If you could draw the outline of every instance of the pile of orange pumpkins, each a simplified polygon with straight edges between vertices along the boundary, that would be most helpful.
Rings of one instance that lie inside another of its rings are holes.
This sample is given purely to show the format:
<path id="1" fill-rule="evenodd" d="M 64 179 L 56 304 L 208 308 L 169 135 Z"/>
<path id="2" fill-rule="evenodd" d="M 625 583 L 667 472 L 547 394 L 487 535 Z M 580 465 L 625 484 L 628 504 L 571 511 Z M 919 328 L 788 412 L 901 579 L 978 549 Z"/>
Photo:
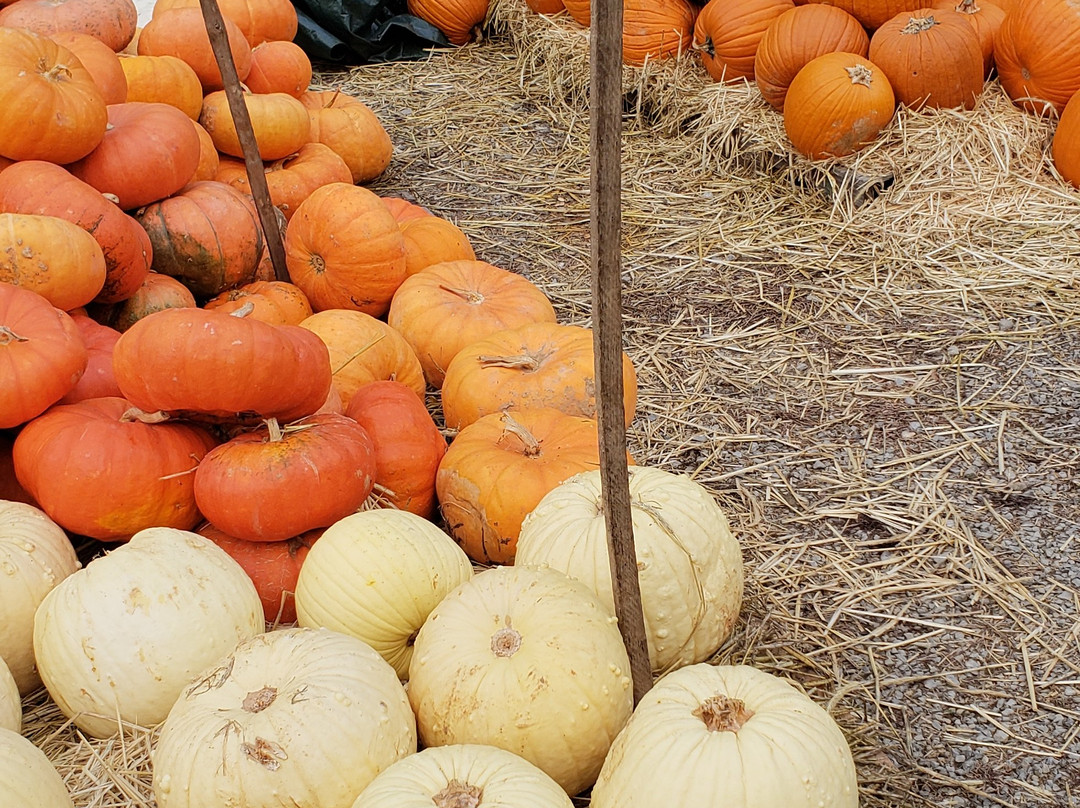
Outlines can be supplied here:
<path id="1" fill-rule="evenodd" d="M 696 50 L 710 76 L 717 82 L 755 81 L 767 103 L 783 114 L 786 131 L 793 147 L 813 160 L 845 156 L 873 142 L 892 119 L 898 102 L 913 110 L 973 108 L 985 82 L 995 71 L 1010 99 L 1034 114 L 1060 118 L 1053 143 L 1053 159 L 1058 172 L 1073 185 L 1080 185 L 1080 101 L 1066 107 L 1080 85 L 1080 10 L 1067 0 L 824 0 L 710 0 L 700 8 L 689 0 L 624 0 L 624 61 L 635 65 Z M 525 0 L 532 10 L 549 15 L 565 11 L 580 25 L 590 25 L 590 0 Z"/>

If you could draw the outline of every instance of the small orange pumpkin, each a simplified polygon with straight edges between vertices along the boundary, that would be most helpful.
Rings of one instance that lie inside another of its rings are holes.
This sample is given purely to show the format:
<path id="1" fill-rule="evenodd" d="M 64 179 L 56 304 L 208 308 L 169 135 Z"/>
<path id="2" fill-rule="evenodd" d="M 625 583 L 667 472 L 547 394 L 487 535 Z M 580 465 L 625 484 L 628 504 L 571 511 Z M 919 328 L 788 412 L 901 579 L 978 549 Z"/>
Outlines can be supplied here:
<path id="1" fill-rule="evenodd" d="M 245 93 L 244 98 L 260 156 L 264 160 L 278 160 L 296 152 L 309 140 L 310 125 L 307 110 L 296 98 L 285 93 L 276 92 L 263 94 Z M 204 98 L 199 121 L 210 135 L 218 151 L 242 159 L 243 151 L 225 91 L 208 93 Z"/>
<path id="2" fill-rule="evenodd" d="M 217 309 L 226 313 L 234 312 L 249 304 L 254 308 L 247 316 L 275 325 L 299 325 L 313 313 L 309 302 L 303 292 L 293 284 L 281 281 L 254 281 L 240 287 L 223 292 L 203 306 L 207 309 Z"/>
<path id="3" fill-rule="evenodd" d="M 202 110 L 203 89 L 198 76 L 189 64 L 176 56 L 126 55 L 119 60 L 127 82 L 127 102 L 152 102 L 169 104 L 178 108 L 193 120 L 197 120 Z"/>
<path id="4" fill-rule="evenodd" d="M 308 92 L 302 94 L 299 99 L 307 109 L 310 117 L 310 139 L 327 145 L 339 155 L 350 168 L 353 183 L 362 183 L 375 179 L 385 170 L 391 161 L 393 149 L 389 136 L 374 112 L 358 99 L 340 91 Z"/>
<path id="5" fill-rule="evenodd" d="M 468 237 L 461 229 L 451 222 L 443 218 L 432 215 L 413 218 L 399 224 L 404 240 L 406 255 L 406 273 L 410 276 L 432 265 L 448 261 L 468 260 L 475 261 L 476 256 Z"/>
<path id="6" fill-rule="evenodd" d="M 305 51 L 293 42 L 284 40 L 272 40 L 255 46 L 252 50 L 251 69 L 245 83 L 252 93 L 285 93 L 297 98 L 307 91 L 312 79 L 312 65 Z"/>

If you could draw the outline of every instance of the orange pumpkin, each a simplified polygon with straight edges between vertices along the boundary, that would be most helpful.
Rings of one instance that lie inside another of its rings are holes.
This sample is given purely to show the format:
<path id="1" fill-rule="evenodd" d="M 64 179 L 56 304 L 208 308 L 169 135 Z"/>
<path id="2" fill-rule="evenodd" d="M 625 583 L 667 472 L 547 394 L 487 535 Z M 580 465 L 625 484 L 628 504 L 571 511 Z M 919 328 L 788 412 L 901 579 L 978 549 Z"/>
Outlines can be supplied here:
<path id="1" fill-rule="evenodd" d="M 106 276 L 105 260 L 101 248 L 93 236 L 77 225 L 59 217 L 3 212 L 0 216 L 0 281 L 38 293 L 56 307 L 65 311 L 83 306 L 93 300 L 102 289 Z"/>
<path id="2" fill-rule="evenodd" d="M 410 220 L 427 216 L 432 216 L 431 212 L 421 206 L 398 197 L 380 197 L 386 206 L 397 221 L 399 226 Z"/>
<path id="3" fill-rule="evenodd" d="M 212 50 L 200 7 L 171 8 L 157 13 L 140 31 L 137 54 L 157 56 L 168 55 L 178 57 L 191 66 L 201 82 L 204 92 L 212 92 L 223 88 L 222 77 Z M 224 17 L 224 24 L 231 52 L 240 81 L 246 80 L 251 64 L 251 48 L 243 33 L 231 19 Z"/>
<path id="4" fill-rule="evenodd" d="M 115 344 L 120 339 L 120 332 L 99 323 L 85 314 L 72 314 L 72 318 L 78 329 L 88 353 L 88 363 L 85 371 L 74 387 L 60 399 L 59 403 L 66 404 L 93 398 L 121 396 L 112 367 L 112 355 Z"/>
<path id="5" fill-rule="evenodd" d="M 453 45 L 463 45 L 469 42 L 487 15 L 489 0 L 408 0 L 407 6 L 410 13 L 430 23 L 440 30 Z"/>
<path id="6" fill-rule="evenodd" d="M 121 103 L 127 100 L 127 85 L 126 78 L 118 57 L 115 52 L 99 39 L 88 34 L 71 31 L 64 31 L 50 34 L 49 38 L 66 48 L 75 55 L 90 74 L 101 93 L 107 105 Z"/>
<path id="7" fill-rule="evenodd" d="M 936 10 L 949 10 L 962 14 L 973 27 L 979 40 L 983 55 L 984 77 L 988 76 L 994 65 L 994 38 L 1005 17 L 1005 12 L 999 5 L 981 0 L 935 0 L 932 7 Z"/>
<path id="8" fill-rule="evenodd" d="M 816 57 L 800 70 L 789 86 L 784 107 L 784 126 L 795 149 L 812 159 L 843 156 L 852 153 L 873 141 L 892 118 L 895 107 L 894 94 L 886 76 L 878 67 L 866 59 L 855 54 L 836 52 Z"/>
<path id="9" fill-rule="evenodd" d="M 391 160 L 393 148 L 388 134 L 372 110 L 358 99 L 339 91 L 309 92 L 302 93 L 299 99 L 308 110 L 310 121 L 310 140 L 326 144 L 341 157 L 350 168 L 353 183 L 363 183 L 376 178 L 386 169 Z"/>
<path id="10" fill-rule="evenodd" d="M 474 342 L 498 332 L 536 322 L 556 323 L 556 315 L 551 303 L 544 293 L 523 276 L 480 261 L 461 260 L 435 264 L 408 278 L 395 293 L 388 315 L 388 324 L 404 336 L 418 357 L 428 383 L 437 389 L 442 386 L 446 369 L 459 351 Z"/>
<path id="11" fill-rule="evenodd" d="M 296 152 L 309 140 L 310 123 L 307 111 L 297 99 L 285 93 L 276 92 L 264 94 L 244 93 L 244 99 L 260 155 L 263 160 L 278 160 Z M 218 151 L 241 159 L 244 154 L 224 90 L 210 93 L 205 96 L 199 121 L 210 135 Z"/>
<path id="12" fill-rule="evenodd" d="M 198 297 L 213 297 L 227 289 L 252 280 L 264 248 L 262 231 L 253 201 L 231 187 L 216 181 L 193 182 L 175 195 L 148 206 L 139 212 L 137 218 L 147 232 L 153 245 L 153 270 L 179 279 Z"/>
<path id="13" fill-rule="evenodd" d="M 361 386 L 353 394 L 345 414 L 363 427 L 371 437 L 374 449 L 376 492 L 393 507 L 431 520 L 435 514 L 435 478 L 440 462 L 447 451 L 447 444 L 420 397 L 406 385 L 392 380 L 383 380 Z"/>
<path id="14" fill-rule="evenodd" d="M 398 224 L 404 239 L 406 258 L 406 274 L 412 275 L 434 264 L 461 260 L 476 261 L 476 256 L 467 235 L 453 223 L 440 217 L 431 215 L 413 218 Z"/>
<path id="15" fill-rule="evenodd" d="M 102 41 L 112 52 L 120 51 L 130 42 L 136 30 L 138 13 L 133 0 L 17 0 L 0 10 L 0 26 L 28 29 L 46 36 L 69 31 L 84 33 Z"/>
<path id="16" fill-rule="evenodd" d="M 872 32 L 890 19 L 902 12 L 908 12 L 930 7 L 934 0 L 822 0 L 829 5 L 835 6 L 847 12 L 857 19 L 865 28 Z"/>
<path id="17" fill-rule="evenodd" d="M 0 27 L 0 132 L 0 155 L 15 160 L 42 160 L 62 164 L 83 158 L 102 141 L 108 123 L 106 104 L 91 74 L 71 52 L 49 39 L 27 30 Z"/>
<path id="18" fill-rule="evenodd" d="M 192 121 L 199 139 L 200 147 L 199 161 L 191 182 L 206 181 L 216 179 L 220 163 L 220 156 L 208 132 L 196 121 Z"/>
<path id="19" fill-rule="evenodd" d="M 527 5 L 533 12 L 544 14 L 556 14 L 566 9 L 562 0 L 526 0 Z"/>
<path id="20" fill-rule="evenodd" d="M 696 12 L 687 0 L 624 0 L 624 17 L 622 37 L 623 59 L 626 64 L 643 65 L 648 60 L 654 60 L 678 55 L 689 50 L 692 42 Z"/>
<path id="21" fill-rule="evenodd" d="M 190 119 L 174 106 L 158 103 L 129 102 L 108 107 L 108 130 L 98 146 L 82 159 L 67 166 L 70 172 L 102 193 L 113 195 L 122 209 L 131 210 L 174 194 L 190 182 L 198 166 L 200 155 L 199 137 Z"/>
<path id="22" fill-rule="evenodd" d="M 146 275 L 139 287 L 131 296 L 122 301 L 109 306 L 93 307 L 92 315 L 96 320 L 121 332 L 125 331 L 145 316 L 169 308 L 193 308 L 197 306 L 196 300 L 189 289 L 179 281 L 169 276 L 150 271 Z"/>
<path id="23" fill-rule="evenodd" d="M 343 405 L 347 408 L 355 391 L 362 386 L 378 380 L 395 380 L 405 385 L 418 396 L 423 396 L 425 389 L 423 373 L 419 360 L 404 337 L 384 322 L 364 313 L 346 309 L 331 309 L 317 312 L 300 323 L 302 327 L 318 335 L 329 351 L 334 383 Z"/>
<path id="24" fill-rule="evenodd" d="M 1058 121 L 1053 137 L 1051 149 L 1052 160 L 1057 171 L 1065 180 L 1074 186 L 1080 188 L 1080 99 L 1080 93 L 1074 95 L 1066 105 Z"/>
<path id="25" fill-rule="evenodd" d="M 176 56 L 127 55 L 119 60 L 127 81 L 127 101 L 165 103 L 176 107 L 193 120 L 197 120 L 202 110 L 203 89 L 198 76 L 189 64 Z"/>
<path id="26" fill-rule="evenodd" d="M 590 0 L 563 0 L 564 8 L 574 20 L 585 27 L 589 27 L 591 23 L 591 4 Z"/>
<path id="27" fill-rule="evenodd" d="M 298 30 L 298 20 L 296 10 L 290 0 L 219 0 L 219 6 L 223 15 L 236 25 L 253 48 L 267 41 L 278 40 L 293 40 Z M 158 0 L 154 5 L 153 16 L 170 9 L 187 7 L 200 8 L 200 0 Z"/>
<path id="28" fill-rule="evenodd" d="M 293 42 L 284 40 L 273 40 L 258 45 L 252 48 L 251 69 L 245 83 L 252 93 L 285 93 L 297 98 L 308 90 L 312 76 L 312 65 L 305 51 Z"/>
<path id="29" fill-rule="evenodd" d="M 387 313 L 392 296 L 406 276 L 404 240 L 396 221 L 379 197 L 365 188 L 344 183 L 331 183 L 317 189 L 299 206 L 289 224 L 285 238 L 286 261 L 292 281 L 304 291 L 316 311 L 337 308 L 353 309 L 378 317 Z"/>
<path id="30" fill-rule="evenodd" d="M 193 494 L 193 472 L 205 454 L 217 443 L 208 431 L 194 424 L 175 422 L 158 423 L 135 411 L 123 398 L 107 397 L 56 406 L 23 427 L 14 443 L 13 458 L 17 479 L 55 522 L 66 530 L 104 541 L 123 541 L 144 528 L 162 526 L 190 530 L 201 521 Z"/>
<path id="31" fill-rule="evenodd" d="M 710 76 L 717 82 L 727 82 L 743 78 L 753 80 L 754 66 L 757 48 L 768 26 L 785 12 L 795 7 L 792 0 L 710 0 L 696 17 L 692 46 L 701 53 L 703 63 Z"/>
<path id="32" fill-rule="evenodd" d="M 816 57 L 831 52 L 847 52 L 866 57 L 869 45 L 869 37 L 860 23 L 848 13 L 836 7 L 817 3 L 811 3 L 786 10 L 768 27 L 762 37 L 755 56 L 754 70 L 755 80 L 764 98 L 773 108 L 782 111 L 788 87 L 800 69 Z"/>
<path id="33" fill-rule="evenodd" d="M 460 430 L 485 415 L 509 409 L 552 407 L 574 415 L 596 417 L 593 335 L 591 329 L 548 322 L 537 322 L 491 334 L 462 348 L 449 363 L 441 391 L 445 423 L 448 428 Z M 634 367 L 624 352 L 623 357 L 623 403 L 625 423 L 630 424 L 636 411 L 637 388 Z"/>
<path id="34" fill-rule="evenodd" d="M 898 101 L 913 109 L 926 108 L 972 108 L 983 86 L 983 55 L 975 30 L 960 13 L 949 11 L 925 9 L 899 14 L 883 24 L 872 36 L 868 56 L 871 62 L 879 67 L 889 80 Z"/>
<path id="35" fill-rule="evenodd" d="M 453 440 L 437 471 L 436 489 L 443 520 L 450 534 L 473 560 L 483 563 L 512 564 L 522 522 L 545 495 L 560 483 L 575 474 L 599 468 L 598 427 L 594 420 L 548 408 L 541 408 L 486 415 L 461 431 Z"/>
<path id="36" fill-rule="evenodd" d="M 230 536 L 251 541 L 281 542 L 309 530 L 327 527 L 359 509 L 372 491 L 376 466 L 372 441 L 363 427 L 344 415 L 328 413 L 311 416 L 283 428 L 274 423 L 238 435 L 208 452 L 199 464 L 194 476 L 194 493 L 199 508 L 209 521 Z M 303 503 L 302 507 L 286 507 L 289 502 Z"/>
<path id="37" fill-rule="evenodd" d="M 994 59 L 1002 87 L 1015 103 L 1036 114 L 1046 114 L 1051 107 L 1060 114 L 1069 100 L 1080 87 L 1080 9 L 1070 0 L 1022 0 L 1008 13 L 997 32 L 994 45 Z"/>
<path id="38" fill-rule="evenodd" d="M 0 429 L 10 428 L 24 423 L 37 416 L 73 388 L 86 370 L 88 355 L 77 327 L 69 315 L 55 307 L 37 293 L 0 282 L 0 411 Z"/>
<path id="39" fill-rule="evenodd" d="M 227 313 L 234 312 L 250 304 L 253 310 L 247 316 L 275 325 L 298 325 L 313 313 L 309 302 L 303 292 L 292 283 L 277 281 L 255 281 L 237 288 L 223 292 L 217 297 L 207 302 L 203 308 L 214 309 Z"/>
<path id="40" fill-rule="evenodd" d="M 331 183 L 351 183 L 351 175 L 348 167 L 340 157 L 327 146 L 316 142 L 307 142 L 297 152 L 285 158 L 264 165 L 267 185 L 271 201 L 283 214 L 286 221 L 290 220 L 300 204 L 318 188 Z M 244 193 L 251 194 L 250 183 L 245 163 L 238 158 L 224 157 L 220 160 L 215 179 L 230 185 Z"/>

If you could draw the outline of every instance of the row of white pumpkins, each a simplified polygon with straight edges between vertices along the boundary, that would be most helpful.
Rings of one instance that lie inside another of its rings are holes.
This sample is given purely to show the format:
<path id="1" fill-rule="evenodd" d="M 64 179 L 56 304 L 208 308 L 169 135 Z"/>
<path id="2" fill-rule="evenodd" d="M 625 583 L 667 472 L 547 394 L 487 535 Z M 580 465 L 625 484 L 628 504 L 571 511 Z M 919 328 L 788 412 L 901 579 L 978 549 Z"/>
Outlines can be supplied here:
<path id="1" fill-rule="evenodd" d="M 704 664 L 731 632 L 741 604 L 743 575 L 739 546 L 712 495 L 687 477 L 648 467 L 632 467 L 630 490 L 652 666 L 664 675 L 634 711 L 627 655 L 615 619 L 597 471 L 575 476 L 548 494 L 523 525 L 515 565 L 475 571 L 461 548 L 434 524 L 404 511 L 376 510 L 352 514 L 327 529 L 306 558 L 295 593 L 300 626 L 266 632 L 261 602 L 244 570 L 214 544 L 192 532 L 150 528 L 81 569 L 65 533 L 33 506 L 0 501 L 0 655 L 15 676 L 0 666 L 0 804 L 71 808 L 71 797 L 43 754 L 19 735 L 21 697 L 42 681 L 61 710 L 90 736 L 111 737 L 125 723 L 161 727 L 151 761 L 157 808 L 366 808 L 569 807 L 569 797 L 592 787 L 593 808 L 720 804 L 758 808 L 850 807 L 859 804 L 854 766 L 845 738 L 828 714 L 788 682 L 748 667 Z"/>

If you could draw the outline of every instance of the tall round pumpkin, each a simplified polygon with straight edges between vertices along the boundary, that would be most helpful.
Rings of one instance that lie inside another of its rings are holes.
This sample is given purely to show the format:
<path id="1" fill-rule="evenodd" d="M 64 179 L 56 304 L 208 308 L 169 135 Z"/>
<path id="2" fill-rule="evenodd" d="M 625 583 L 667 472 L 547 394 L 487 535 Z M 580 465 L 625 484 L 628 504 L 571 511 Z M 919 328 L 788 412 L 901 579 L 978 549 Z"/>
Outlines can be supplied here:
<path id="1" fill-rule="evenodd" d="M 328 628 L 364 640 L 392 665 L 400 679 L 407 679 L 416 635 L 430 613 L 451 590 L 472 578 L 473 569 L 467 556 L 444 531 L 425 519 L 405 511 L 380 509 L 351 514 L 326 529 L 302 568 L 296 588 L 297 615 L 300 626 Z"/>
<path id="2" fill-rule="evenodd" d="M 463 45 L 470 41 L 487 15 L 489 0 L 408 0 L 408 12 L 433 25 L 441 31 L 452 44 Z"/>
<path id="3" fill-rule="evenodd" d="M 539 767 L 572 796 L 593 784 L 611 742 L 630 716 L 633 701 L 626 651 L 616 625 L 595 594 L 584 585 L 548 568 L 496 567 L 483 571 L 447 595 L 430 615 L 417 636 L 409 675 L 409 692 L 423 744 L 429 747 L 457 743 L 487 743 L 517 754 Z"/>
<path id="4" fill-rule="evenodd" d="M 994 44 L 994 59 L 1002 87 L 1015 103 L 1037 114 L 1046 114 L 1051 107 L 1060 114 L 1069 100 L 1080 87 L 1080 9 L 1070 0 L 1024 0 L 1007 14 L 996 34 Z"/>
<path id="5" fill-rule="evenodd" d="M 61 776 L 43 752 L 29 740 L 14 731 L 0 727 L 0 804 L 15 806 L 33 806 L 37 808 L 73 808 L 73 801 Z"/>
<path id="6" fill-rule="evenodd" d="M 0 656 L 13 677 L 19 692 L 24 695 L 37 688 L 41 683 L 34 660 L 33 643 L 34 614 L 47 593 L 58 583 L 80 567 L 74 548 L 63 530 L 40 509 L 25 503 L 0 500 L 0 613 L 5 617 L 0 623 Z"/>
<path id="7" fill-rule="evenodd" d="M 262 606 L 251 580 L 227 554 L 208 540 L 191 532 L 162 527 L 147 529 L 63 581 L 44 598 L 35 617 L 34 646 L 41 677 L 56 703 L 83 731 L 95 737 L 108 737 L 119 732 L 118 720 L 149 726 L 162 722 L 185 687 L 203 671 L 232 651 L 238 643 L 264 631 Z"/>
<path id="8" fill-rule="evenodd" d="M 813 160 L 844 156 L 868 145 L 891 120 L 895 109 L 895 100 L 892 89 L 884 73 L 870 61 L 857 55 L 837 52 L 819 56 L 803 67 L 791 82 L 786 95 L 784 109 L 784 126 L 792 145 L 800 152 Z"/>
<path id="9" fill-rule="evenodd" d="M 243 641 L 185 687 L 165 721 L 152 757 L 154 794 L 158 808 L 203 808 L 221 805 L 242 805 L 246 808 L 278 808 L 282 806 L 348 806 L 381 771 L 416 751 L 416 725 L 404 690 L 390 666 L 363 642 L 337 632 L 297 628 L 270 632 Z"/>
<path id="10" fill-rule="evenodd" d="M 743 571 L 739 543 L 732 534 L 726 516 L 706 489 L 688 477 L 644 465 L 630 468 L 630 501 L 642 599 L 652 669 L 661 672 L 708 659 L 730 635 L 740 611 L 743 588 Z M 547 565 L 587 584 L 615 615 L 606 526 L 601 500 L 600 470 L 575 475 L 548 493 L 525 519 L 518 540 L 515 564 Z"/>
<path id="11" fill-rule="evenodd" d="M 702 663 L 674 671 L 660 680 L 639 703 L 632 718 L 613 743 L 592 792 L 591 808 L 666 808 L 672 804 L 672 783 L 677 783 L 679 805 L 722 805 L 732 803 L 760 808 L 856 808 L 860 801 L 851 751 L 839 727 L 825 711 L 787 681 L 747 666 L 720 666 Z"/>
<path id="12" fill-rule="evenodd" d="M 722 82 L 754 78 L 754 63 L 758 46 L 766 30 L 774 20 L 795 6 L 792 0 L 710 0 L 696 17 L 693 38 L 693 47 L 701 52 L 703 62 L 708 73 L 715 81 Z"/>

